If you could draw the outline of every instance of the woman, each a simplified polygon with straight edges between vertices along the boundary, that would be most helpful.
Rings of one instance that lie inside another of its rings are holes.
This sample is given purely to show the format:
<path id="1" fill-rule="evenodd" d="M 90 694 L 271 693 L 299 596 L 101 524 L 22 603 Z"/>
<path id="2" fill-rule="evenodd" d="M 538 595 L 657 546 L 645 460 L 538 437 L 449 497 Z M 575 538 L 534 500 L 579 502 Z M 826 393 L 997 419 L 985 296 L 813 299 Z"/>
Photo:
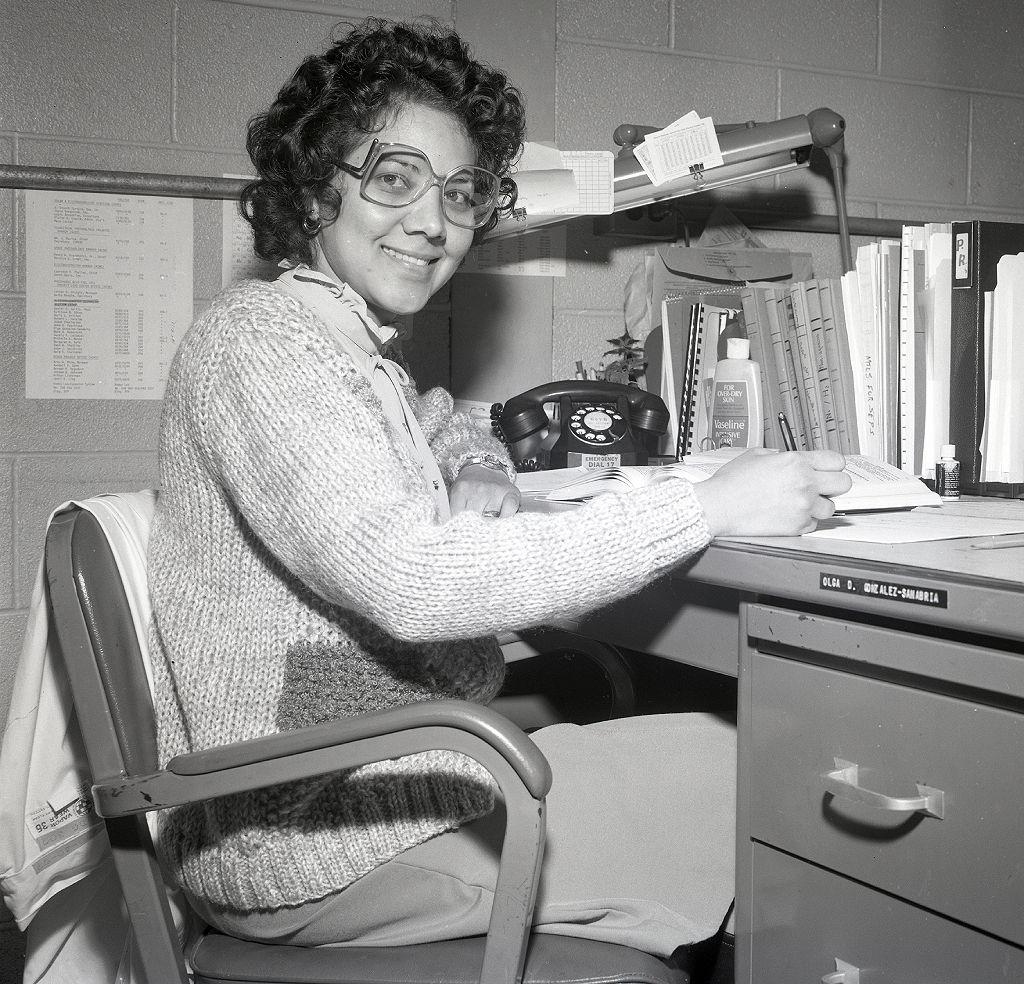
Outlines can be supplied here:
<path id="1" fill-rule="evenodd" d="M 724 533 L 800 533 L 833 511 L 827 496 L 847 489 L 841 455 L 750 453 L 695 488 L 681 480 L 597 500 L 569 514 L 519 514 L 513 473 L 503 447 L 457 413 L 443 390 L 418 394 L 399 365 L 382 357 L 396 317 L 418 311 L 452 276 L 476 237 L 512 206 L 509 166 L 520 150 L 524 129 L 520 96 L 501 73 L 477 63 L 452 33 L 371 20 L 351 30 L 323 55 L 306 59 L 269 110 L 250 124 L 248 147 L 259 176 L 242 195 L 259 254 L 288 266 L 275 283 L 246 282 L 227 291 L 199 318 L 179 347 L 167 389 L 160 452 L 162 484 L 150 553 L 161 757 L 414 701 L 449 697 L 488 702 L 501 688 L 504 667 L 493 634 L 579 615 L 638 589 Z M 478 765 L 452 752 L 433 752 L 172 812 L 160 831 L 163 859 L 207 920 L 237 935 L 303 944 L 411 942 L 485 932 L 502 828 L 491 779 Z M 537 928 L 633 943 L 660 954 L 715 933 L 732 895 L 733 734 L 711 718 L 681 715 L 544 730 L 536 735 L 556 774 L 549 802 L 548 844 L 536 915 Z"/>

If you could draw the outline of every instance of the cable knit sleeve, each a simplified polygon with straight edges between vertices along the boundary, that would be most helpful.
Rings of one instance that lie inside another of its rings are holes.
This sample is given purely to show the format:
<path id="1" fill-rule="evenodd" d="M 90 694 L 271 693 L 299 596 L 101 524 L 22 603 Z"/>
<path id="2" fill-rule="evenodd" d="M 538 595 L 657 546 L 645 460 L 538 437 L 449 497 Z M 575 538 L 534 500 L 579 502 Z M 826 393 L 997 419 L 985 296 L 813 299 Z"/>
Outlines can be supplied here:
<path id="1" fill-rule="evenodd" d="M 579 615 L 632 592 L 704 547 L 711 537 L 691 485 L 679 479 L 622 495 L 605 495 L 572 512 L 491 520 L 464 511 L 439 524 L 419 470 L 390 432 L 369 387 L 352 363 L 313 331 L 276 323 L 236 329 L 190 369 L 207 380 L 193 398 L 201 444 L 209 448 L 210 463 L 253 531 L 288 569 L 325 600 L 357 611 L 404 640 L 425 641 L 474 637 Z M 457 439 L 446 453 L 456 454 Z"/>
<path id="2" fill-rule="evenodd" d="M 455 412 L 453 400 L 449 393 L 440 387 L 435 387 L 420 395 L 413 394 L 415 414 L 436 458 L 445 481 L 450 485 L 458 475 L 468 460 L 482 455 L 493 458 L 505 465 L 511 471 L 511 460 L 505 447 L 498 439 L 482 430 L 468 414 Z"/>

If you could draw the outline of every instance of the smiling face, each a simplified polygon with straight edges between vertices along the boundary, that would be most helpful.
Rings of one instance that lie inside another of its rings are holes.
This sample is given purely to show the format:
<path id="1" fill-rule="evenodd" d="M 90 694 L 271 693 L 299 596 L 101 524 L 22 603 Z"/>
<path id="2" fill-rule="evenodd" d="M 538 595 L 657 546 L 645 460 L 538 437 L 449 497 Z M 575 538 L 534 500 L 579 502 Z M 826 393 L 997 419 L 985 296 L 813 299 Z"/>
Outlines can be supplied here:
<path id="1" fill-rule="evenodd" d="M 397 315 L 416 313 L 452 277 L 473 242 L 474 231 L 449 223 L 442 212 L 440 187 L 431 187 L 418 201 L 396 208 L 371 203 L 360 196 L 360 180 L 340 171 L 334 180 L 343 198 L 338 218 L 317 237 L 316 269 L 354 288 L 365 300 L 372 316 L 381 324 L 389 324 Z M 400 143 L 422 150 L 436 174 L 444 175 L 457 166 L 476 163 L 476 150 L 461 124 L 446 113 L 429 106 L 411 103 L 388 125 L 358 146 L 347 158 L 349 163 L 361 165 L 375 137 L 382 142 Z"/>

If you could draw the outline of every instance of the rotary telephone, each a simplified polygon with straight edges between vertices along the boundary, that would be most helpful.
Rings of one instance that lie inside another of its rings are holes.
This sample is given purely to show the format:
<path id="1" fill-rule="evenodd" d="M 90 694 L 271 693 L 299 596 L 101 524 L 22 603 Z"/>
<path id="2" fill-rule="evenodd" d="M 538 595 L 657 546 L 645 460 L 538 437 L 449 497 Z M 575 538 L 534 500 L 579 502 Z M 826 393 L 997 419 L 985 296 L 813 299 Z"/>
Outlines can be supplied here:
<path id="1" fill-rule="evenodd" d="M 583 466 L 646 464 L 657 440 L 667 430 L 670 414 L 660 397 L 631 386 L 601 381 L 567 380 L 538 386 L 509 400 L 504 405 L 497 403 L 491 406 L 492 429 L 507 447 L 517 469 L 523 471 Z M 546 408 L 550 404 L 556 409 L 553 414 Z"/>

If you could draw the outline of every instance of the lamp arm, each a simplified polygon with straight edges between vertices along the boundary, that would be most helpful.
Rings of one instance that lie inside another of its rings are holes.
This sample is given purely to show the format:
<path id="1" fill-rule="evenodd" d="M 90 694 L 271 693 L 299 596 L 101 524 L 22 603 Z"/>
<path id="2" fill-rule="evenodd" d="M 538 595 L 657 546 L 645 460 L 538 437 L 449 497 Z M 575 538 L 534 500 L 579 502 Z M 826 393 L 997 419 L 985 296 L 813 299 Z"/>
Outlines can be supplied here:
<path id="1" fill-rule="evenodd" d="M 821 149 L 829 159 L 833 174 L 843 270 L 853 269 L 843 177 L 845 119 L 831 109 L 819 108 L 805 114 L 773 121 L 721 124 L 715 127 L 723 161 L 722 165 L 656 185 L 652 183 L 633 153 L 634 148 L 657 128 L 633 124 L 623 124 L 616 128 L 612 138 L 621 148 L 614 162 L 613 208 L 616 212 L 749 180 L 808 164 L 813 148 Z M 494 238 L 564 221 L 574 216 L 562 214 L 543 214 L 506 219 L 484 238 Z"/>

